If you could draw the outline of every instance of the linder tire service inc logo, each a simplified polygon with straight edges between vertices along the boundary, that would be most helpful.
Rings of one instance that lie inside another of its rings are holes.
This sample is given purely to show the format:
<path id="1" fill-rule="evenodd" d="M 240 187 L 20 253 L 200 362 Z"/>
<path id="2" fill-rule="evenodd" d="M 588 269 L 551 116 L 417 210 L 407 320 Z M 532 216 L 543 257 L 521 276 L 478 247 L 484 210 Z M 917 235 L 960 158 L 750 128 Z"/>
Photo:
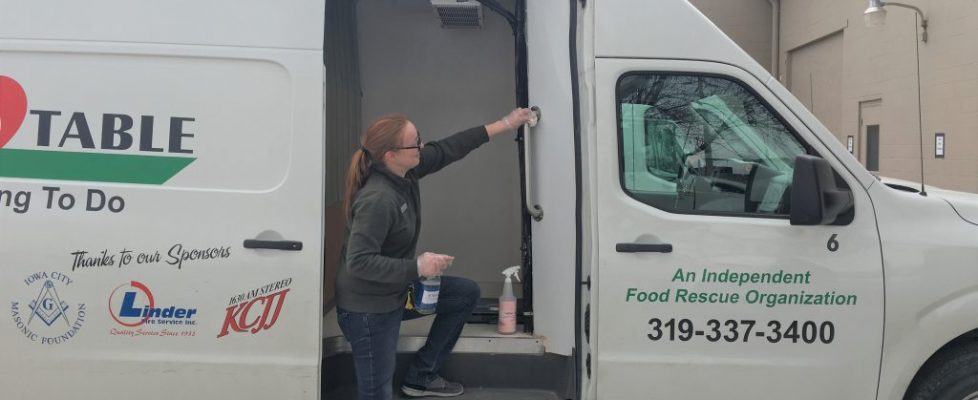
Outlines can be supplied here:
<path id="1" fill-rule="evenodd" d="M 0 177 L 99 182 L 130 183 L 162 185 L 194 161 L 195 157 L 150 155 L 145 153 L 160 153 L 193 154 L 192 150 L 185 148 L 184 139 L 194 136 L 186 131 L 195 118 L 169 117 L 169 130 L 166 134 L 167 148 L 154 147 L 154 115 L 133 116 L 122 113 L 106 113 L 98 115 L 58 110 L 28 109 L 27 95 L 23 87 L 11 77 L 0 75 Z M 5 148 L 15 135 L 31 135 L 33 131 L 34 140 L 19 140 L 19 146 L 33 142 L 33 146 L 28 148 Z M 37 124 L 29 128 L 23 125 L 28 114 L 37 117 L 29 119 Z"/>

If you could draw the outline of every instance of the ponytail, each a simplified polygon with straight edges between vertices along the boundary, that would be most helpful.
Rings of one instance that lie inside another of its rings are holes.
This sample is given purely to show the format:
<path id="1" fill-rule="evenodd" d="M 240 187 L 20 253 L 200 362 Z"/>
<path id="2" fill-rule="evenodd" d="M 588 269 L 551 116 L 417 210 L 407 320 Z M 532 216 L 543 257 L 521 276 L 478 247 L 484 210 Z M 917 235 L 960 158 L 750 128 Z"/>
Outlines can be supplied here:
<path id="1" fill-rule="evenodd" d="M 346 215 L 348 219 L 351 215 L 351 207 L 354 196 L 364 184 L 366 179 L 369 174 L 371 161 L 369 156 L 363 147 L 354 152 L 349 165 L 346 177 L 345 192 L 343 207 L 345 216 Z"/>
<path id="2" fill-rule="evenodd" d="M 354 153 L 349 164 L 346 176 L 345 193 L 343 207 L 347 219 L 352 218 L 352 203 L 357 192 L 362 188 L 370 174 L 371 166 L 375 163 L 383 163 L 384 154 L 389 151 L 395 150 L 401 143 L 404 128 L 409 121 L 403 114 L 389 114 L 379 118 L 372 123 L 361 137 L 360 146 Z"/>

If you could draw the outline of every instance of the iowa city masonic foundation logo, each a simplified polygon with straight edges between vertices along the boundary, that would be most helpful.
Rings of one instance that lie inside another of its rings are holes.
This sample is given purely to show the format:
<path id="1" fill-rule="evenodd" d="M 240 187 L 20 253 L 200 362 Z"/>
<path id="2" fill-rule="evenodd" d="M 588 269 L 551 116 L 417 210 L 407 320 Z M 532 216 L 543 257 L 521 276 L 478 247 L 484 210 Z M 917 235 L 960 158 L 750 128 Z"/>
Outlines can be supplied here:
<path id="1" fill-rule="evenodd" d="M 18 292 L 20 297 L 11 301 L 11 317 L 19 333 L 33 342 L 48 345 L 57 345 L 67 342 L 77 335 L 85 321 L 87 306 L 83 303 L 70 303 L 71 285 L 75 282 L 68 275 L 57 272 L 38 272 L 27 276 L 23 281 L 26 288 Z"/>

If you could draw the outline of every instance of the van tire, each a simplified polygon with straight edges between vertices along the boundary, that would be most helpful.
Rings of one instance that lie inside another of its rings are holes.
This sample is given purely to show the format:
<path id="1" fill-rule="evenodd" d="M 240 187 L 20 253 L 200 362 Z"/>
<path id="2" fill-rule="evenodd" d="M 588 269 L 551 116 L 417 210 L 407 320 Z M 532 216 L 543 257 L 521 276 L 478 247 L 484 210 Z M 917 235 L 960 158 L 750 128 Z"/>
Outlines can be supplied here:
<path id="1" fill-rule="evenodd" d="M 978 343 L 972 342 L 953 347 L 942 351 L 926 363 L 912 383 L 904 399 L 909 400 L 973 400 L 978 399 Z"/>

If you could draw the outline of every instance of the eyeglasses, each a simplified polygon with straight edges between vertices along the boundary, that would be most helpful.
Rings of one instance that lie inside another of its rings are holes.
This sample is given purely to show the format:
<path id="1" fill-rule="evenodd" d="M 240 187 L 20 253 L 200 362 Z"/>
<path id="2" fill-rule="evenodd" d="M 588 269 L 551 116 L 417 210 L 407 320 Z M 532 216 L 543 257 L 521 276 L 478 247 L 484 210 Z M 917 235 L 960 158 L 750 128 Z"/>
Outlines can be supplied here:
<path id="1" fill-rule="evenodd" d="M 417 137 L 416 145 L 415 146 L 395 147 L 394 149 L 400 150 L 409 149 L 416 149 L 420 150 L 423 146 L 423 143 L 420 135 L 420 131 L 417 131 L 418 136 Z"/>

